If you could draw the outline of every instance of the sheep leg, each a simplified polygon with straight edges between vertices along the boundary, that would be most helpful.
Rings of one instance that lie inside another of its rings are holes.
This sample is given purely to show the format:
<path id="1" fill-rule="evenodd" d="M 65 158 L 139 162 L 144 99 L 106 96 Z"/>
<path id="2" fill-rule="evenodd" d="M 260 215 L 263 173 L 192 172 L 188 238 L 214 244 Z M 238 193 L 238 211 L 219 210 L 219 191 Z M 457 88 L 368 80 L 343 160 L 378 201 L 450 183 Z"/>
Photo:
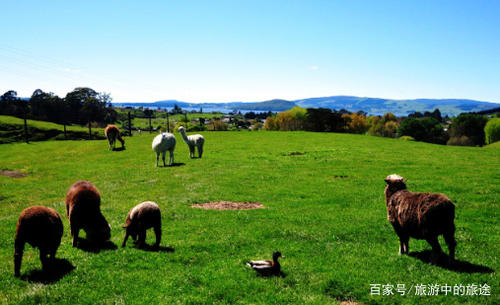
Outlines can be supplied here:
<path id="1" fill-rule="evenodd" d="M 203 146 L 201 145 L 199 146 L 198 147 L 198 153 L 200 159 L 202 156 L 203 150 Z"/>
<path id="2" fill-rule="evenodd" d="M 162 156 L 163 164 L 164 168 L 166 166 L 165 159 L 166 155 L 166 151 L 164 151 L 163 153 L 162 151 Z"/>
<path id="3" fill-rule="evenodd" d="M 22 260 L 23 253 L 25 244 L 24 240 L 23 240 L 16 238 L 15 243 L 14 265 L 14 273 L 16 277 L 20 277 L 20 272 Z"/>
<path id="4" fill-rule="evenodd" d="M 161 234 L 162 236 L 161 227 L 161 223 L 154 227 L 154 230 L 156 238 L 156 242 L 154 246 L 156 248 L 158 248 L 160 244 L 161 240 Z"/>
<path id="5" fill-rule="evenodd" d="M 124 240 L 122 244 L 122 247 L 125 247 L 127 240 L 129 236 L 128 232 L 126 232 Z"/>
<path id="6" fill-rule="evenodd" d="M 74 222 L 70 222 L 70 228 L 72 239 L 72 246 L 75 247 L 77 246 L 79 232 L 79 228 Z"/>
<path id="7" fill-rule="evenodd" d="M 141 228 L 137 229 L 139 230 L 137 247 L 140 248 L 142 248 L 144 246 L 146 237 L 146 230 Z"/>
<path id="8" fill-rule="evenodd" d="M 408 254 L 408 247 L 409 237 L 405 236 L 400 236 L 400 242 L 399 255 L 406 254 Z"/>
<path id="9" fill-rule="evenodd" d="M 194 145 L 190 145 L 189 147 L 190 151 L 190 158 L 194 158 L 194 152 L 195 148 Z"/>
<path id="10" fill-rule="evenodd" d="M 42 266 L 42 270 L 45 271 L 48 269 L 48 260 L 47 256 L 48 254 L 46 250 L 44 249 L 40 249 L 40 251 L 39 255 Z"/>
<path id="11" fill-rule="evenodd" d="M 158 152 L 157 151 L 156 162 L 156 167 L 158 167 L 159 157 L 160 153 Z"/>
<path id="12" fill-rule="evenodd" d="M 174 157 L 174 153 L 173 149 L 169 151 L 169 165 L 171 166 L 173 163 Z"/>
<path id="13" fill-rule="evenodd" d="M 446 243 L 448 247 L 449 251 L 449 256 L 451 261 L 454 260 L 455 255 L 456 241 L 454 237 L 454 233 L 455 229 L 453 227 L 453 231 L 444 233 L 443 235 Z"/>
<path id="14" fill-rule="evenodd" d="M 442 250 L 438 240 L 437 236 L 433 236 L 431 237 L 427 237 L 426 240 L 431 246 L 432 248 L 431 262 L 434 264 L 436 264 L 439 257 L 442 252 Z"/>

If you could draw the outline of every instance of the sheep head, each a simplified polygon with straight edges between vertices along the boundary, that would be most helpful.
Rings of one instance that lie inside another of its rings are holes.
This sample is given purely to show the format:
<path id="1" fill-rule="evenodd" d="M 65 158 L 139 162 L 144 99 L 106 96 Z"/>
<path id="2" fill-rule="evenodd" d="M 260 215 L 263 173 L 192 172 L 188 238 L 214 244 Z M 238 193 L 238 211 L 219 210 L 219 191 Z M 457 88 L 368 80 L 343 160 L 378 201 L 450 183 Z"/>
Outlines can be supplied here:
<path id="1" fill-rule="evenodd" d="M 406 189 L 406 179 L 396 174 L 391 174 L 393 175 L 390 175 L 385 178 L 385 183 L 386 181 L 387 185 L 385 189 L 386 203 L 389 199 L 395 192 Z"/>

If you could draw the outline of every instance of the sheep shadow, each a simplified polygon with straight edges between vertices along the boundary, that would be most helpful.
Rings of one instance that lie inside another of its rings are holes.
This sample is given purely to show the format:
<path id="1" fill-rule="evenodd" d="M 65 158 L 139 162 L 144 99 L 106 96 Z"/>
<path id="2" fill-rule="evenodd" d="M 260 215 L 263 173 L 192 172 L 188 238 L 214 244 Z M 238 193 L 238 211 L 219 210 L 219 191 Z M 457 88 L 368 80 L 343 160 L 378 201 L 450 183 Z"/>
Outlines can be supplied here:
<path id="1" fill-rule="evenodd" d="M 111 150 L 113 151 L 123 151 L 127 149 L 124 147 L 116 147 Z"/>
<path id="2" fill-rule="evenodd" d="M 172 163 L 171 165 L 163 166 L 160 167 L 166 168 L 175 167 L 187 165 L 184 163 Z"/>
<path id="3" fill-rule="evenodd" d="M 448 255 L 442 253 L 435 264 L 437 266 L 444 269 L 460 273 L 491 273 L 495 271 L 492 268 L 485 266 L 471 263 L 466 261 L 454 260 L 450 262 Z M 410 256 L 420 260 L 425 263 L 432 264 L 431 258 L 432 256 L 432 250 L 425 250 L 418 252 L 410 252 L 409 255 Z"/>
<path id="4" fill-rule="evenodd" d="M 86 239 L 81 239 L 80 237 L 77 244 L 77 248 L 86 252 L 93 253 L 98 253 L 104 250 L 116 250 L 117 248 L 116 244 L 110 241 L 107 241 L 103 243 L 93 243 Z"/>
<path id="5" fill-rule="evenodd" d="M 166 253 L 175 252 L 175 250 L 173 247 L 169 247 L 161 246 L 157 247 L 150 245 L 144 244 L 141 248 L 137 247 L 136 248 L 144 251 L 151 252 L 162 252 Z"/>
<path id="6" fill-rule="evenodd" d="M 47 284 L 51 284 L 56 282 L 63 278 L 67 274 L 73 271 L 75 268 L 68 260 L 55 258 L 47 264 L 46 268 L 42 270 L 33 270 L 28 273 L 21 276 L 21 280 L 37 283 Z"/>

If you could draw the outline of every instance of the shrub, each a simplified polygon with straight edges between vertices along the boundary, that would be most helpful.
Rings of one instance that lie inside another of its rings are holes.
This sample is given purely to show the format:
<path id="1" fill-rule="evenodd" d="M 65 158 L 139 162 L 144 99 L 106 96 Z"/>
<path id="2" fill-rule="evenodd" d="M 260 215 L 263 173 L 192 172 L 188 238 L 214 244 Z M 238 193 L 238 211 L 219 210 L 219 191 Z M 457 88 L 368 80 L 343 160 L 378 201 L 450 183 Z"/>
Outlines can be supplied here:
<path id="1" fill-rule="evenodd" d="M 474 146 L 474 145 L 473 141 L 466 136 L 462 136 L 460 137 L 452 137 L 447 141 L 447 145 L 462 146 Z"/>
<path id="2" fill-rule="evenodd" d="M 311 131 L 322 132 L 340 132 L 344 131 L 345 126 L 345 122 L 340 112 L 334 111 L 330 109 L 324 108 L 308 108 L 307 113 L 304 124 L 305 130 Z"/>
<path id="3" fill-rule="evenodd" d="M 494 118 L 489 120 L 485 126 L 484 130 L 485 136 L 486 144 L 490 144 L 495 142 L 500 141 L 500 118 Z"/>
<path id="4" fill-rule="evenodd" d="M 395 115 L 391 113 L 387 113 L 380 117 L 370 117 L 369 120 L 371 122 L 371 126 L 368 132 L 371 135 L 375 136 L 392 137 L 396 137 L 396 132 L 399 126 Z"/>
<path id="5" fill-rule="evenodd" d="M 485 141 L 485 134 L 484 130 L 487 120 L 487 118 L 481 115 L 475 114 L 464 113 L 459 115 L 452 123 L 450 129 L 450 137 L 455 138 L 459 138 L 465 136 L 471 140 L 473 144 L 472 146 L 478 145 L 480 146 L 484 145 Z"/>
<path id="6" fill-rule="evenodd" d="M 430 142 L 428 143 L 446 144 L 447 136 L 438 120 L 432 117 L 425 117 L 420 119 L 412 117 L 404 118 L 398 130 L 398 136 L 410 136 L 419 141 Z"/>
<path id="7" fill-rule="evenodd" d="M 228 124 L 219 119 L 214 119 L 208 124 L 206 124 L 207 128 L 207 130 L 214 131 L 227 131 L 228 129 Z"/>
<path id="8" fill-rule="evenodd" d="M 269 116 L 268 118 L 267 116 L 264 126 L 264 130 L 278 130 L 276 122 L 276 118 L 273 116 Z"/>
<path id="9" fill-rule="evenodd" d="M 402 136 L 398 139 L 406 141 L 415 141 L 415 139 L 413 137 L 409 136 Z"/>
<path id="10" fill-rule="evenodd" d="M 343 114 L 342 117 L 344 120 L 346 124 L 345 128 L 347 132 L 359 134 L 363 134 L 363 133 L 367 132 L 370 127 L 370 125 L 367 120 L 365 115 L 360 114 L 356 113 L 351 113 L 353 114 Z"/>

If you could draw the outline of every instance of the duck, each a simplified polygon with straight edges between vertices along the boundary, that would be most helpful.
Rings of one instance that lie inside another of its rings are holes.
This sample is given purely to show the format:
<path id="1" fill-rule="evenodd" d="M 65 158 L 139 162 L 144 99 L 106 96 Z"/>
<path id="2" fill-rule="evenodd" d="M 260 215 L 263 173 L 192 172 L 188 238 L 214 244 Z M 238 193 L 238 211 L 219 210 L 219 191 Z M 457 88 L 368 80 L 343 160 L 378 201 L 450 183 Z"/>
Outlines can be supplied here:
<path id="1" fill-rule="evenodd" d="M 281 267 L 279 261 L 278 263 L 278 258 L 283 257 L 281 258 L 285 258 L 282 256 L 281 252 L 277 251 L 273 253 L 273 260 L 252 260 L 247 263 L 247 266 L 251 267 L 253 269 L 258 273 L 261 275 L 279 275 L 281 271 Z"/>

